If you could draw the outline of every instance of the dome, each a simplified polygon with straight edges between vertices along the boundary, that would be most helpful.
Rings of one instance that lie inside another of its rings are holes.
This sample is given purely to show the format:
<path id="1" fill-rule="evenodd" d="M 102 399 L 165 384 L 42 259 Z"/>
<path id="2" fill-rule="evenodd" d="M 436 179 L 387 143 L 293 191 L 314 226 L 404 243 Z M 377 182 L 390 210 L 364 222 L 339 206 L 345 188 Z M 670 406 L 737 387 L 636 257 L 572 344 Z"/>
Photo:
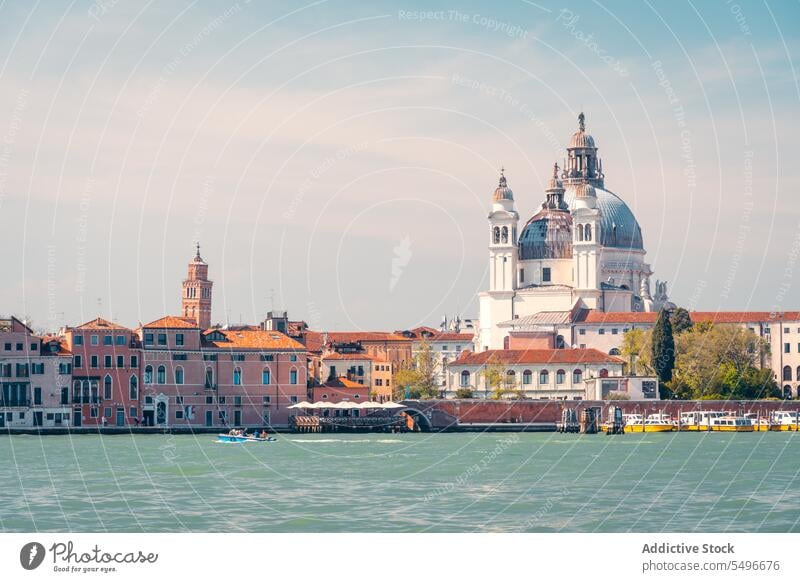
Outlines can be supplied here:
<path id="1" fill-rule="evenodd" d="M 572 257 L 572 217 L 570 212 L 551 208 L 544 208 L 527 222 L 519 238 L 519 260 L 542 259 L 568 259 Z"/>
<path id="2" fill-rule="evenodd" d="M 593 187 L 596 195 L 596 208 L 601 212 L 600 235 L 600 242 L 603 246 L 616 248 L 627 249 L 643 250 L 643 241 L 640 227 L 632 212 L 625 202 L 613 193 L 598 187 Z M 572 207 L 575 201 L 576 189 L 569 189 L 565 194 L 565 200 Z"/>
<path id="3" fill-rule="evenodd" d="M 574 198 L 583 198 L 596 197 L 596 192 L 595 187 L 588 183 L 580 183 L 575 186 L 574 191 Z"/>
<path id="4" fill-rule="evenodd" d="M 572 135 L 570 139 L 569 148 L 592 148 L 596 149 L 596 146 L 593 137 L 589 134 L 582 130 L 579 130 Z"/>
<path id="5" fill-rule="evenodd" d="M 513 201 L 513 191 L 507 186 L 507 182 L 505 176 L 501 173 L 498 186 L 495 190 L 493 196 L 493 201 L 499 201 L 506 200 Z"/>

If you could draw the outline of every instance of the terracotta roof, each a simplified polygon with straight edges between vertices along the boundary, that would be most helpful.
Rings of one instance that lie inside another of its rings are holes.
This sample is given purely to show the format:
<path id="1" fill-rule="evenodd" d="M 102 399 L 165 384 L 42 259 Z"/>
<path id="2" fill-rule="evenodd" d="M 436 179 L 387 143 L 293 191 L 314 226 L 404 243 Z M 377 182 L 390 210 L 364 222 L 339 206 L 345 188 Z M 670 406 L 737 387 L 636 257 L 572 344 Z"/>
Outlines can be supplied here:
<path id="1" fill-rule="evenodd" d="M 195 320 L 191 318 L 178 316 L 166 316 L 142 326 L 144 328 L 182 329 L 198 329 L 199 327 Z"/>
<path id="2" fill-rule="evenodd" d="M 99 317 L 95 319 L 80 325 L 73 329 L 90 330 L 120 330 L 133 331 L 123 326 Z"/>
<path id="3" fill-rule="evenodd" d="M 577 364 L 604 363 L 623 364 L 625 360 L 594 349 L 533 349 L 529 350 L 489 350 L 478 353 L 463 352 L 458 359 L 449 364 L 450 366 L 467 365 L 484 365 L 488 363 L 495 363 L 507 365 L 520 364 Z"/>
<path id="4" fill-rule="evenodd" d="M 327 381 L 322 385 L 323 387 L 338 388 L 353 388 L 362 389 L 366 387 L 365 385 L 351 380 L 346 377 L 342 376 L 332 380 Z"/>
<path id="5" fill-rule="evenodd" d="M 302 338 L 302 343 L 304 343 L 309 352 L 313 352 L 318 353 L 322 351 L 324 342 L 323 341 L 323 333 L 312 331 L 304 331 Z"/>
<path id="6" fill-rule="evenodd" d="M 277 331 L 247 330 L 234 330 L 214 329 L 205 332 L 202 339 L 205 346 L 231 350 L 249 349 L 272 350 L 294 350 L 305 351 L 305 347 L 300 343 Z M 220 333 L 227 339 L 223 340 L 213 340 L 209 337 L 215 333 Z"/>
<path id="7" fill-rule="evenodd" d="M 721 323 L 755 323 L 760 322 L 767 323 L 787 321 L 800 321 L 800 311 L 784 312 L 752 311 L 729 311 L 709 312 L 689 311 L 691 320 L 696 323 L 702 322 Z M 611 323 L 647 323 L 654 324 L 658 316 L 658 312 L 609 312 L 605 313 L 594 310 L 586 310 L 576 318 L 576 323 L 598 324 Z"/>
<path id="8" fill-rule="evenodd" d="M 51 352 L 43 348 L 42 353 L 44 354 L 67 355 L 71 354 L 65 339 L 59 336 L 51 335 L 45 335 L 41 337 L 43 347 L 44 346 L 50 344 L 52 342 L 58 342 L 58 348 L 59 348 L 57 352 Z"/>
<path id="9" fill-rule="evenodd" d="M 329 360 L 367 360 L 377 362 L 387 362 L 386 359 L 374 356 L 364 352 L 352 353 L 342 353 L 335 352 L 324 355 L 321 359 L 324 361 Z"/>
<path id="10" fill-rule="evenodd" d="M 347 343 L 360 341 L 363 342 L 385 342 L 389 341 L 404 342 L 408 342 L 410 339 L 393 332 L 328 332 L 328 342 Z"/>
<path id="11" fill-rule="evenodd" d="M 796 311 L 790 312 L 740 312 L 736 311 L 722 312 L 701 312 L 691 311 L 690 316 L 693 322 L 732 323 L 753 323 L 757 322 L 770 323 L 777 323 L 785 321 L 800 321 L 800 312 Z"/>

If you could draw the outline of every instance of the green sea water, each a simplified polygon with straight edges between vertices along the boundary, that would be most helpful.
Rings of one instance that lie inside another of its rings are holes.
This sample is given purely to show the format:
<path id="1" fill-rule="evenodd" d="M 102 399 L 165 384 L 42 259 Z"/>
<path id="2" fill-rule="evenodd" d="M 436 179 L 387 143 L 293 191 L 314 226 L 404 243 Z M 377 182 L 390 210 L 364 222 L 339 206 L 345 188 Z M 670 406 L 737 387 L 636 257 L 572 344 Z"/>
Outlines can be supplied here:
<path id="1" fill-rule="evenodd" d="M 279 435 L 279 442 L 266 444 L 219 444 L 212 435 L 0 436 L 0 531 L 153 532 L 474 532 L 684 532 L 800 532 L 800 433 L 686 433 L 629 435 L 495 434 L 453 434 L 385 435 Z"/>

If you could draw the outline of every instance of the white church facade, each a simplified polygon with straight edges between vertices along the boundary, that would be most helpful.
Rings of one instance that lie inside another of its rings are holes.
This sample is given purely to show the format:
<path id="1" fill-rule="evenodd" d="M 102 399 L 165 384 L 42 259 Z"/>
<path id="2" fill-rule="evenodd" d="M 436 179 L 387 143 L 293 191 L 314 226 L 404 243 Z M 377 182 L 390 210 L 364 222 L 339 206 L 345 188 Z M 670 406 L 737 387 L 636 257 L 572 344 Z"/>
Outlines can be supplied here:
<path id="1" fill-rule="evenodd" d="M 579 311 L 590 310 L 601 312 L 651 312 L 674 307 L 668 300 L 665 283 L 657 282 L 655 296 L 650 291 L 651 266 L 647 263 L 641 228 L 627 204 L 616 194 L 606 188 L 602 162 L 593 137 L 586 132 L 584 114 L 578 116 L 579 128 L 571 137 L 564 169 L 555 165 L 541 209 L 520 228 L 513 194 L 502 171 L 489 214 L 489 289 L 479 294 L 480 315 L 474 343 L 476 351 L 508 348 L 511 337 L 537 336 L 537 332 L 547 333 L 554 322 Z M 560 334 L 551 343 L 554 348 L 566 347 L 564 338 Z"/>

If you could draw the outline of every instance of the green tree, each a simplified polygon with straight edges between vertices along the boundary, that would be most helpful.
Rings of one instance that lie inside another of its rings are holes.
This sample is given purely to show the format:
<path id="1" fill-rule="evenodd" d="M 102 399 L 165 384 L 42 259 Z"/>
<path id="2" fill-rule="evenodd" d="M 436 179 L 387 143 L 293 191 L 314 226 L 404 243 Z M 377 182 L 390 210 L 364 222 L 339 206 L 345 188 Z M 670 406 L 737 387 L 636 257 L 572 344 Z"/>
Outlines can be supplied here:
<path id="1" fill-rule="evenodd" d="M 409 398 L 431 399 L 440 397 L 440 388 L 436 382 L 436 376 L 439 366 L 439 362 L 429 343 L 423 339 L 416 353 L 410 366 L 401 366 L 394 375 L 394 389 L 404 397 L 407 389 Z"/>
<path id="2" fill-rule="evenodd" d="M 673 335 L 677 335 L 687 330 L 691 329 L 693 325 L 689 311 L 681 307 L 677 307 L 672 313 L 670 317 L 670 322 L 672 326 Z"/>
<path id="3" fill-rule="evenodd" d="M 470 399 L 474 397 L 473 389 L 469 388 L 460 388 L 456 390 L 456 398 L 463 399 Z"/>
<path id="4" fill-rule="evenodd" d="M 672 379 L 672 374 L 675 363 L 675 347 L 671 324 L 666 310 L 662 309 L 659 313 L 654 327 L 652 333 L 651 350 L 653 367 L 660 381 L 661 389 L 661 397 L 665 398 L 670 396 L 667 383 Z"/>
<path id="5" fill-rule="evenodd" d="M 490 390 L 493 392 L 493 397 L 498 398 L 499 396 L 503 392 L 506 373 L 505 372 L 505 367 L 501 364 L 492 356 L 487 362 L 482 373 L 487 391 Z"/>
<path id="6" fill-rule="evenodd" d="M 629 373 L 633 375 L 651 375 L 655 373 L 652 364 L 651 349 L 652 331 L 634 328 L 624 333 L 620 351 L 622 356 L 627 359 Z"/>

